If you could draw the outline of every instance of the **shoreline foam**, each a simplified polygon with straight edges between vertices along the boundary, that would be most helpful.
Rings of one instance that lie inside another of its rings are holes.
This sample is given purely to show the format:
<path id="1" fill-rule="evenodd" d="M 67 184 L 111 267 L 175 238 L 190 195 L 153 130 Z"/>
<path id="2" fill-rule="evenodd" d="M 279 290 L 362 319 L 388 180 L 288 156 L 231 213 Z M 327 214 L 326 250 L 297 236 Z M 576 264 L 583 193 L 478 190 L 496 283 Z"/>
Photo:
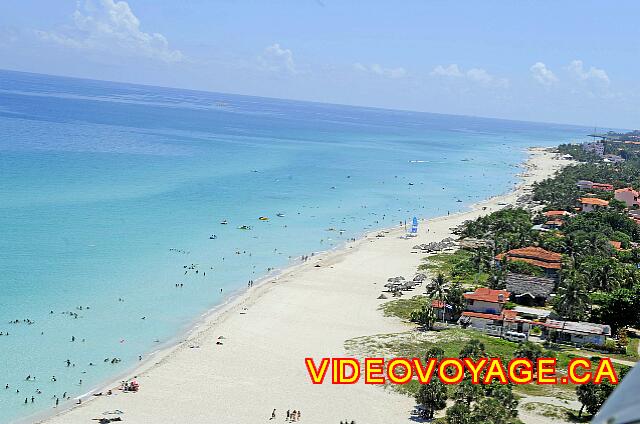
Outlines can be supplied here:
<path id="1" fill-rule="evenodd" d="M 526 169 L 517 176 L 522 180 L 511 191 L 470 205 L 463 211 L 426 220 L 428 227 L 435 229 L 428 234 L 422 232 L 418 237 L 407 240 L 401 240 L 397 237 L 405 233 L 404 227 L 394 227 L 366 232 L 361 238 L 315 255 L 307 262 L 289 265 L 276 274 L 267 275 L 260 279 L 252 289 L 242 289 L 227 298 L 225 302 L 200 316 L 186 329 L 153 353 L 140 364 L 111 380 L 107 384 L 89 392 L 84 399 L 90 399 L 79 406 L 63 404 L 64 410 L 52 411 L 28 418 L 30 423 L 34 420 L 54 423 L 85 422 L 89 419 L 103 417 L 102 411 L 119 409 L 125 412 L 123 420 L 133 422 L 145 422 L 150 419 L 170 419 L 172 413 L 175 418 L 188 415 L 194 418 L 188 422 L 205 422 L 218 418 L 234 418 L 236 422 L 254 422 L 266 419 L 274 407 L 282 413 L 287 407 L 303 410 L 302 420 L 306 422 L 330 422 L 331 418 L 316 415 L 317 408 L 307 401 L 291 399 L 289 406 L 280 404 L 277 399 L 283 394 L 274 396 L 273 405 L 258 405 L 244 402 L 237 394 L 229 396 L 228 392 L 218 392 L 230 383 L 225 376 L 216 375 L 211 384 L 198 380 L 192 382 L 190 401 L 182 400 L 180 386 L 185 385 L 184 374 L 174 372 L 189 362 L 197 363 L 203 371 L 202 378 L 206 379 L 208 370 L 219 371 L 223 360 L 235 359 L 241 366 L 233 365 L 239 372 L 243 370 L 241 356 L 250 358 L 259 352 L 251 352 L 251 345 L 247 346 L 235 355 L 225 356 L 224 351 L 231 350 L 236 337 L 233 332 L 242 333 L 243 325 L 238 323 L 238 315 L 253 314 L 254 307 L 259 306 L 271 314 L 278 314 L 281 308 L 266 299 L 272 291 L 277 290 L 284 293 L 299 289 L 291 279 L 304 280 L 316 271 L 315 264 L 322 264 L 319 270 L 333 269 L 333 265 L 344 263 L 349 254 L 359 252 L 373 244 L 380 245 L 380 241 L 394 241 L 393 245 L 405 247 L 401 252 L 391 248 L 395 256 L 402 257 L 398 264 L 404 274 L 415 271 L 415 267 L 406 269 L 405 263 L 408 255 L 410 262 L 419 262 L 423 255 L 410 255 L 408 251 L 413 245 L 434 239 L 442 239 L 450 233 L 449 229 L 465 220 L 503 208 L 507 204 L 512 204 L 529 189 L 533 182 L 550 176 L 555 170 L 570 162 L 558 160 L 557 156 L 542 148 L 531 148 L 527 161 L 519 165 Z M 364 417 L 369 418 L 368 422 L 407 422 L 414 400 L 394 393 L 387 393 L 379 388 L 365 387 L 358 387 L 352 392 L 336 386 L 319 387 L 316 396 L 320 398 L 334 398 L 339 391 L 346 398 L 360 395 L 362 399 L 385 401 L 384 409 L 380 412 L 392 410 L 393 413 L 380 415 L 370 411 L 363 417 L 362 405 L 353 408 L 353 416 L 345 416 L 341 413 L 340 418 L 360 418 L 356 421 L 360 423 Z M 406 329 L 405 325 L 396 320 L 384 319 L 376 307 L 382 302 L 375 299 L 375 294 L 380 292 L 383 283 L 394 272 L 376 269 L 374 278 L 381 284 L 377 287 L 365 289 L 368 301 L 364 302 L 372 322 L 363 324 L 369 332 L 376 332 Z M 317 350 L 334 356 L 342 352 L 345 339 L 339 340 L 338 351 L 335 351 L 336 341 L 332 334 L 323 334 L 322 337 L 332 338 L 331 343 L 321 343 L 308 347 L 292 365 L 289 360 L 285 360 L 281 366 L 266 372 L 266 376 L 277 377 L 279 368 L 280 372 L 287 374 L 286 363 L 299 375 L 302 369 L 303 379 L 295 383 L 303 390 L 308 390 L 302 386 L 310 385 L 304 375 L 304 367 L 301 359 L 305 356 L 317 356 Z M 111 396 L 93 397 L 91 393 L 105 391 L 115 386 L 121 380 L 136 375 L 142 385 L 140 393 L 128 394 L 117 391 Z M 221 351 L 220 364 L 215 361 L 205 364 L 200 361 L 191 361 L 180 356 L 204 350 L 211 350 L 212 356 Z M 248 374 L 248 365 L 244 364 L 244 376 L 238 377 L 237 385 L 251 385 L 262 379 L 264 391 L 270 392 L 269 379 L 265 381 L 261 376 Z M 168 378 L 177 384 L 150 395 L 146 395 L 154 382 L 167 381 L 165 373 L 167 368 L 171 368 Z M 209 391 L 216 396 L 210 401 L 215 403 L 209 406 L 207 402 L 198 402 L 190 407 L 185 407 L 205 391 Z M 313 333 L 318 330 L 322 331 L 323 327 L 308 325 L 306 329 L 297 329 L 287 336 L 306 338 L 304 332 Z M 179 402 L 180 406 L 163 411 L 177 396 L 181 397 Z M 235 408 L 226 409 L 214 406 L 224 399 Z M 223 347 L 214 344 L 218 334 L 226 336 Z M 307 289 L 319 289 L 319 295 L 323 295 L 322 288 L 336 291 L 334 287 L 319 287 L 314 284 Z M 288 390 L 281 388 L 289 397 L 297 395 L 296 390 Z M 330 406 L 326 406 L 327 413 L 336 413 Z M 379 233 L 385 233 L 386 238 L 375 238 Z M 308 294 L 302 295 L 297 294 L 303 301 Z M 325 350 L 330 345 L 334 345 L 330 352 Z M 260 411 L 255 413 L 253 407 L 258 407 Z M 350 401 L 345 406 L 351 408 Z M 319 297 L 312 301 L 321 301 Z M 375 250 L 376 245 L 368 250 Z M 189 348 L 196 345 L 200 348 Z M 387 421 L 392 416 L 393 421 Z"/>

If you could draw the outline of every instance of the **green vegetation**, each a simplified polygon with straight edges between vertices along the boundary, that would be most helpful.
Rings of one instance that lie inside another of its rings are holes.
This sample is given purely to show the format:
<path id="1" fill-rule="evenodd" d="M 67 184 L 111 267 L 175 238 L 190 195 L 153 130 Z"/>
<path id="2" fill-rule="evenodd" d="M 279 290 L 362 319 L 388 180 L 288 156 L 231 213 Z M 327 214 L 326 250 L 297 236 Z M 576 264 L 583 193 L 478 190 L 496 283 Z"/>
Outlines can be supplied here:
<path id="1" fill-rule="evenodd" d="M 411 320 L 411 313 L 422 308 L 422 306 L 428 303 L 429 299 L 423 296 L 415 296 L 411 298 L 393 300 L 384 303 L 379 307 L 382 309 L 384 316 L 396 316 L 404 320 Z"/>
<path id="2" fill-rule="evenodd" d="M 526 210 L 519 208 L 506 208 L 488 215 L 480 217 L 474 221 L 467 223 L 459 234 L 462 237 L 469 237 L 492 240 L 496 251 L 504 251 L 529 245 L 532 239 L 532 233 L 531 228 L 533 224 L 530 215 Z"/>
<path id="3" fill-rule="evenodd" d="M 465 348 L 464 356 L 475 357 L 482 356 L 503 358 L 509 360 L 525 352 L 519 351 L 521 344 L 490 336 L 480 332 L 458 328 L 452 328 L 444 330 L 425 332 L 406 331 L 402 333 L 384 334 L 354 338 L 345 342 L 345 347 L 351 356 L 363 358 L 369 356 L 385 357 L 389 358 L 396 357 L 417 358 L 432 357 L 458 357 Z M 575 399 L 574 386 L 570 384 L 564 385 L 518 385 L 513 388 L 515 393 L 539 396 L 553 396 L 564 399 Z M 566 368 L 571 358 L 578 356 L 559 350 L 543 350 L 544 355 L 557 358 L 558 368 Z M 393 389 L 414 397 L 421 386 L 417 381 L 412 381 L 405 385 L 393 385 Z M 451 386 L 449 395 L 453 397 L 456 386 Z M 433 354 L 433 349 L 437 349 L 441 354 Z"/>
<path id="4" fill-rule="evenodd" d="M 489 277 L 489 262 L 491 259 L 490 253 L 486 258 L 478 258 L 478 255 L 469 250 L 461 249 L 451 253 L 441 253 L 430 256 L 426 258 L 426 263 L 420 266 L 418 270 L 424 270 L 439 274 L 443 274 L 448 281 L 463 284 L 469 284 L 474 283 L 482 285 L 486 283 Z"/>
<path id="5" fill-rule="evenodd" d="M 584 420 L 577 417 L 579 412 L 562 406 L 554 406 L 537 402 L 530 402 L 522 406 L 523 410 L 552 419 L 557 419 L 570 422 L 587 422 L 589 421 L 585 416 Z"/>

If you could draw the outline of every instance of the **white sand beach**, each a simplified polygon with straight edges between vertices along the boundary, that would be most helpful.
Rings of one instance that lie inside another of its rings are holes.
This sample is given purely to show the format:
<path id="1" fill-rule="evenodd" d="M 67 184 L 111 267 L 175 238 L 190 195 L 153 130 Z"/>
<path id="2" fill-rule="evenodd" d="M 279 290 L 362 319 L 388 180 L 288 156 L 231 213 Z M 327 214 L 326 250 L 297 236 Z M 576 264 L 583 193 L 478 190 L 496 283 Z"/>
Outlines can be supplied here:
<path id="1" fill-rule="evenodd" d="M 361 383 L 351 385 L 311 384 L 304 363 L 304 357 L 345 356 L 344 340 L 360 336 L 406 330 L 408 325 L 395 318 L 384 317 L 378 306 L 386 300 L 377 300 L 388 277 L 401 275 L 411 279 L 424 255 L 411 252 L 414 245 L 442 239 L 450 235 L 450 229 L 465 221 L 515 203 L 517 198 L 525 194 L 533 182 L 543 179 L 570 162 L 544 149 L 532 149 L 519 186 L 507 195 L 496 197 L 473 206 L 470 211 L 422 222 L 418 237 L 403 239 L 404 228 L 389 230 L 384 237 L 376 237 L 377 231 L 338 250 L 318 255 L 251 289 L 209 317 L 192 331 L 181 344 L 158 354 L 131 375 L 136 375 L 141 387 L 138 393 L 124 393 L 116 389 L 111 396 L 88 397 L 78 406 L 45 420 L 53 424 L 92 423 L 92 419 L 114 417 L 103 413 L 120 409 L 122 420 L 127 423 L 241 423 L 284 422 L 287 409 L 301 411 L 300 422 L 323 424 L 354 420 L 359 424 L 409 423 L 414 404 L 413 399 L 382 388 Z M 275 420 L 269 420 L 274 407 L 277 415 Z"/>

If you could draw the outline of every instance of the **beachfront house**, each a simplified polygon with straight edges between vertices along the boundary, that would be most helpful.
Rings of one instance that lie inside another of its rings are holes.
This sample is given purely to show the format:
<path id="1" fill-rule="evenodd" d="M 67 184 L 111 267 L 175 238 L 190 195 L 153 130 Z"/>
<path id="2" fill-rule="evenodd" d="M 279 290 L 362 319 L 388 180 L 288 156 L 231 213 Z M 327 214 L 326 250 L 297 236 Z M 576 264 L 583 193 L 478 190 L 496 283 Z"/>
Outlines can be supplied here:
<path id="1" fill-rule="evenodd" d="M 506 258 L 507 261 L 520 261 L 525 262 L 543 269 L 546 276 L 555 280 L 558 276 L 558 272 L 562 267 L 562 255 L 558 253 L 549 251 L 539 247 L 530 246 L 522 248 L 510 250 L 507 252 L 496 255 L 496 266 L 501 267 L 501 261 Z"/>
<path id="2" fill-rule="evenodd" d="M 510 298 L 510 293 L 505 290 L 495 290 L 484 287 L 480 287 L 473 292 L 463 294 L 466 302 L 465 310 L 478 313 L 499 314 L 502 312 L 504 305 Z"/>
<path id="3" fill-rule="evenodd" d="M 458 323 L 469 328 L 481 331 L 487 334 L 499 337 L 503 336 L 508 332 L 514 332 L 524 334 L 527 340 L 529 332 L 534 323 L 528 320 L 519 318 L 518 313 L 514 310 L 504 310 L 499 314 L 492 314 L 469 311 L 463 312 Z"/>
<path id="4" fill-rule="evenodd" d="M 511 300 L 516 303 L 523 305 L 534 306 L 544 306 L 551 296 L 556 287 L 556 280 L 546 277 L 539 277 L 521 274 L 512 273 L 508 273 L 506 277 L 506 290 L 511 293 Z"/>
<path id="5" fill-rule="evenodd" d="M 584 197 L 580 199 L 580 203 L 582 212 L 590 212 L 598 210 L 604 208 L 608 207 L 609 203 L 608 201 L 602 199 L 591 197 Z"/>
<path id="6" fill-rule="evenodd" d="M 626 187 L 628 188 L 623 188 L 615 190 L 614 197 L 616 200 L 626 203 L 627 208 L 631 209 L 635 207 L 639 206 L 638 199 L 639 193 L 630 187 Z"/>
<path id="7" fill-rule="evenodd" d="M 542 327 L 543 333 L 543 338 L 553 341 L 566 342 L 581 345 L 588 343 L 600 346 L 605 346 L 606 338 L 612 335 L 610 326 L 606 325 L 587 322 L 580 322 L 562 321 L 547 319 Z"/>

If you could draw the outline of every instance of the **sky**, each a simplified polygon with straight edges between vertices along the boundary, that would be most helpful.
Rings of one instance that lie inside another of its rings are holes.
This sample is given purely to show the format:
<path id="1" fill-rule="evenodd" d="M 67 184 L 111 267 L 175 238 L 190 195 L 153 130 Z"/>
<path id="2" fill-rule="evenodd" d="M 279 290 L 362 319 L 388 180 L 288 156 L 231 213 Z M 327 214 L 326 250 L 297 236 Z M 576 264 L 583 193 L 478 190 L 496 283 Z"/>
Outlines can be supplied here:
<path id="1" fill-rule="evenodd" d="M 640 128 L 640 25 L 636 24 L 640 11 L 639 1 L 541 0 L 408 0 L 400 1 L 364 0 L 127 0 L 1 0 L 0 5 L 0 69 L 230 93 L 429 112 L 492 117 L 531 121 L 569 123 L 601 128 Z"/>

